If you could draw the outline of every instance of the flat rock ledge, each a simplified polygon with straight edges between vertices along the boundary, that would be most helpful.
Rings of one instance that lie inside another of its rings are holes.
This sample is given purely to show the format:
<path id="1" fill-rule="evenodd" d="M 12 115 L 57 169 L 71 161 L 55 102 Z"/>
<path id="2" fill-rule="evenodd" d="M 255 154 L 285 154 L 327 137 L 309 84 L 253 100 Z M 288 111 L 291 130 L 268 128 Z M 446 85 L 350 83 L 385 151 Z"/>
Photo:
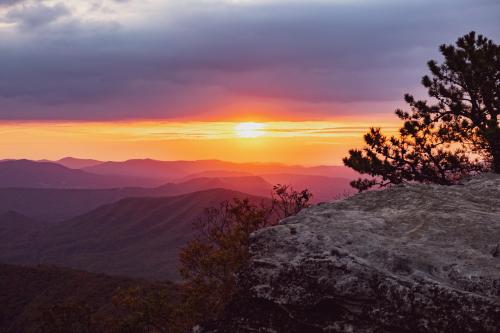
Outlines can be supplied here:
<path id="1" fill-rule="evenodd" d="M 251 264 L 238 278 L 238 295 L 219 321 L 208 325 L 201 331 L 210 332 L 344 332 L 362 333 L 385 332 L 500 332 L 500 175 L 485 174 L 464 181 L 454 186 L 425 185 L 398 186 L 385 190 L 360 194 L 342 201 L 317 205 L 283 221 L 281 225 L 261 230 L 253 235 Z"/>

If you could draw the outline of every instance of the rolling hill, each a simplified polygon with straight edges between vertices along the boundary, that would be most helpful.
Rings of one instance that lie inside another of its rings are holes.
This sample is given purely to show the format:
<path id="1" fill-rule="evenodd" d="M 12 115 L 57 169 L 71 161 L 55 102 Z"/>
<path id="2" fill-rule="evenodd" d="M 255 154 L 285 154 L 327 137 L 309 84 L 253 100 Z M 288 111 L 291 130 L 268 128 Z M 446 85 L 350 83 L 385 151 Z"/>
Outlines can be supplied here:
<path id="1" fill-rule="evenodd" d="M 207 170 L 209 171 L 204 171 L 196 173 L 190 174 L 178 180 L 181 181 L 185 181 L 197 178 L 218 178 L 223 177 L 221 178 L 235 177 L 254 176 L 253 174 L 246 172 L 231 171 L 217 170 Z"/>
<path id="2" fill-rule="evenodd" d="M 205 208 L 217 205 L 222 201 L 238 197 L 248 197 L 248 194 L 222 189 L 213 189 L 172 197 L 148 198 L 128 198 L 99 208 L 77 217 L 37 231 L 24 233 L 22 239 L 1 238 L 2 250 L 0 254 L 0 262 L 27 265 L 50 264 L 108 274 L 155 279 L 167 279 L 174 280 L 178 278 L 178 250 L 195 236 L 192 223 L 204 213 Z M 253 200 L 262 200 L 253 196 Z"/>
<path id="3" fill-rule="evenodd" d="M 158 188 L 160 190 L 164 190 L 168 189 L 173 192 L 181 193 L 185 193 L 214 188 L 222 188 L 247 193 L 253 195 L 270 197 L 272 190 L 272 185 L 261 177 L 255 176 L 240 176 L 238 177 L 204 177 L 191 179 L 180 183 L 170 183 Z"/>
<path id="4" fill-rule="evenodd" d="M 111 203 L 127 197 L 138 196 L 157 196 L 156 191 L 152 189 L 136 188 L 94 189 L 56 189 L 34 188 L 0 188 L 0 212 L 10 211 L 14 211 L 36 220 L 51 223 L 59 222 L 71 218 L 89 211 L 102 205 Z"/>
<path id="5" fill-rule="evenodd" d="M 216 188 L 222 188 L 262 196 L 269 196 L 272 186 L 260 177 L 245 177 L 205 178 L 191 179 L 181 183 L 170 183 L 154 188 L 125 188 L 103 189 L 56 189 L 34 188 L 0 188 L 0 213 L 8 211 L 15 211 L 33 219 L 53 223 L 68 219 L 87 212 L 102 205 L 112 203 L 128 197 L 151 197 L 172 196 Z"/>
<path id="6" fill-rule="evenodd" d="M 263 180 L 270 185 L 269 189 L 259 194 L 268 196 L 273 185 L 280 184 L 290 185 L 297 190 L 309 189 L 313 194 L 312 202 L 323 202 L 330 201 L 353 194 L 355 191 L 350 185 L 351 178 L 330 177 L 318 175 L 292 174 L 286 173 L 271 173 L 267 174 L 261 174 L 253 176 Z M 208 177 L 218 177 L 221 179 L 226 179 L 230 178 L 236 180 L 235 176 L 241 174 L 237 172 L 216 170 L 198 173 L 184 177 L 183 180 L 187 180 L 205 175 Z M 259 186 L 254 192 L 251 188 L 245 189 L 247 190 L 234 188 L 241 191 L 258 195 L 264 186 Z M 252 175 L 249 173 L 242 173 L 245 175 Z M 250 178 L 241 178 L 248 181 Z"/>
<path id="7" fill-rule="evenodd" d="M 75 169 L 82 169 L 80 168 L 95 166 L 102 163 L 102 161 L 100 161 L 93 159 L 85 159 L 70 157 L 66 157 L 53 162 L 62 165 L 68 168 Z"/>
<path id="8" fill-rule="evenodd" d="M 105 188 L 135 186 L 153 186 L 162 184 L 158 181 L 150 178 L 141 178 L 126 176 L 106 176 L 94 174 L 80 170 L 68 168 L 56 163 L 46 162 L 38 162 L 27 160 L 12 160 L 0 162 L 0 187 L 4 188 L 10 187 L 49 188 Z"/>
<path id="9" fill-rule="evenodd" d="M 141 177 L 149 177 L 158 178 L 167 181 L 172 181 L 192 173 L 215 169 L 224 164 L 224 162 L 207 160 L 208 161 L 161 161 L 149 159 L 133 159 L 121 162 L 105 162 L 98 165 L 84 168 L 82 170 L 97 174 L 106 175 L 115 175 Z"/>
<path id="10" fill-rule="evenodd" d="M 221 172 L 225 171 L 233 173 L 257 175 L 264 174 L 278 173 L 327 176 L 353 179 L 359 175 L 353 170 L 343 166 L 321 166 L 309 167 L 289 165 L 274 163 L 238 163 L 215 160 L 185 161 L 161 161 L 149 159 L 136 159 L 120 162 L 106 162 L 93 166 L 88 167 L 81 169 L 88 172 L 105 175 L 113 175 L 160 178 L 166 181 L 174 181 L 195 174 L 199 177 L 200 173 L 211 172 L 218 172 L 217 176 L 222 176 Z"/>
<path id="11" fill-rule="evenodd" d="M 0 237 L 5 239 L 6 238 L 13 238 L 31 231 L 36 228 L 40 226 L 40 223 L 28 217 L 11 210 L 4 213 L 0 214 L 0 221 L 1 225 L 0 232 Z"/>
<path id="12" fill-rule="evenodd" d="M 37 237 L 46 225 L 16 212 L 11 211 L 0 214 L 0 252 L 3 259 L 2 261 L 9 262 L 17 261 L 16 253 L 23 252 L 26 247 L 33 248 L 32 255 L 36 256 L 38 252 L 36 246 Z"/>

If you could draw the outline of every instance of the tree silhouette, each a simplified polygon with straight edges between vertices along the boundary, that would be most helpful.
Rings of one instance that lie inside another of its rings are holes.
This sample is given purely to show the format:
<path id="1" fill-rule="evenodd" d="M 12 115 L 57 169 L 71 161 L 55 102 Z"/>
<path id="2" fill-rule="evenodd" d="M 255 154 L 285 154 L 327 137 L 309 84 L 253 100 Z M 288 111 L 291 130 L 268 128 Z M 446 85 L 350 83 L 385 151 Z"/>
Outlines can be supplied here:
<path id="1" fill-rule="evenodd" d="M 423 77 L 422 82 L 434 104 L 424 100 L 417 100 L 410 94 L 405 95 L 405 101 L 410 105 L 410 111 L 396 110 L 396 115 L 405 122 L 399 132 L 399 137 L 385 137 L 379 128 L 371 128 L 364 138 L 366 145 L 362 150 L 354 149 L 349 151 L 349 156 L 344 159 L 344 164 L 363 174 L 372 175 L 375 179 L 360 179 L 351 183 L 361 191 L 376 185 L 383 186 L 413 181 L 451 184 L 465 175 L 486 170 L 500 173 L 500 128 L 499 124 L 500 106 L 500 47 L 485 37 L 472 32 L 456 40 L 456 45 L 441 45 L 440 50 L 445 59 L 441 65 L 432 60 L 427 63 L 432 75 Z"/>
<path id="2" fill-rule="evenodd" d="M 216 318 L 232 298 L 236 289 L 236 275 L 248 262 L 250 258 L 250 237 L 252 233 L 262 228 L 277 224 L 280 219 L 296 214 L 304 208 L 309 207 L 312 194 L 308 190 L 296 191 L 291 186 L 279 184 L 273 187 L 273 196 L 270 202 L 263 202 L 259 205 L 248 199 L 235 199 L 223 202 L 217 207 L 208 208 L 196 226 L 201 235 L 192 241 L 180 251 L 181 274 L 185 281 L 183 285 L 184 297 L 182 306 L 184 313 L 190 315 L 190 323 L 198 323 Z"/>

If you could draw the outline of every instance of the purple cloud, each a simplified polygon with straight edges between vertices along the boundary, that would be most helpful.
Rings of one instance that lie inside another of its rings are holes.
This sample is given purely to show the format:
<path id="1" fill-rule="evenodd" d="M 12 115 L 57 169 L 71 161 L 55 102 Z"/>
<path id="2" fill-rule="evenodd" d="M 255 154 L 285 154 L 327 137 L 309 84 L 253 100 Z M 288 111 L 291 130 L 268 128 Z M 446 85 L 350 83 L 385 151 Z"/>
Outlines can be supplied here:
<path id="1" fill-rule="evenodd" d="M 0 0 L 0 7 L 4 6 L 7 7 L 5 6 L 10 6 L 26 1 L 24 0 Z"/>
<path id="2" fill-rule="evenodd" d="M 70 12 L 62 7 L 54 11 L 18 17 L 26 31 L 17 41 L 7 40 L 0 58 L 3 74 L 0 78 L 0 119 L 103 119 L 165 117 L 197 115 L 236 99 L 255 98 L 310 105 L 330 103 L 377 102 L 400 100 L 402 93 L 417 89 L 421 76 L 426 72 L 425 63 L 430 58 L 439 58 L 438 44 L 452 42 L 460 35 L 475 30 L 499 41 L 500 25 L 496 13 L 500 12 L 500 4 L 496 1 L 471 1 L 461 0 L 393 2 L 388 0 L 369 2 L 275 2 L 239 5 L 232 4 L 206 5 L 193 1 L 193 11 L 165 12 L 166 22 L 156 21 L 130 27 L 111 22 L 91 23 L 74 19 L 63 24 L 47 25 Z M 121 0 L 123 7 L 131 5 Z"/>
<path id="3" fill-rule="evenodd" d="M 14 8 L 9 11 L 6 16 L 8 22 L 18 23 L 21 28 L 28 30 L 35 29 L 52 22 L 62 17 L 70 15 L 70 10 L 62 3 L 58 3 L 52 6 L 46 5 L 42 2 Z"/>

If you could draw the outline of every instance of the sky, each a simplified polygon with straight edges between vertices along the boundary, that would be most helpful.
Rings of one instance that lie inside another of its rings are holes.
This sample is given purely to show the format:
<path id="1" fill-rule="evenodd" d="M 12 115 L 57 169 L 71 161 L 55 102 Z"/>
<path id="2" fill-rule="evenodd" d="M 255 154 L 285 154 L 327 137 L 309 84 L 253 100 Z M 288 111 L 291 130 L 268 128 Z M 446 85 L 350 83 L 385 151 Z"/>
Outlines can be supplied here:
<path id="1" fill-rule="evenodd" d="M 239 161 L 255 160 L 307 164 L 339 164 L 348 149 L 361 144 L 363 133 L 371 126 L 381 126 L 394 133 L 398 125 L 392 111 L 403 106 L 402 97 L 407 91 L 424 97 L 419 79 L 427 73 L 426 62 L 431 59 L 441 60 L 438 50 L 440 44 L 452 42 L 473 29 L 498 42 L 500 38 L 500 0 L 488 0 L 229 0 L 0 0 L 0 158 L 56 158 L 68 155 L 116 160 L 141 157 L 164 159 L 195 159 L 214 158 Z M 264 127 L 257 136 L 243 137 L 237 128 L 240 122 L 257 122 Z"/>

